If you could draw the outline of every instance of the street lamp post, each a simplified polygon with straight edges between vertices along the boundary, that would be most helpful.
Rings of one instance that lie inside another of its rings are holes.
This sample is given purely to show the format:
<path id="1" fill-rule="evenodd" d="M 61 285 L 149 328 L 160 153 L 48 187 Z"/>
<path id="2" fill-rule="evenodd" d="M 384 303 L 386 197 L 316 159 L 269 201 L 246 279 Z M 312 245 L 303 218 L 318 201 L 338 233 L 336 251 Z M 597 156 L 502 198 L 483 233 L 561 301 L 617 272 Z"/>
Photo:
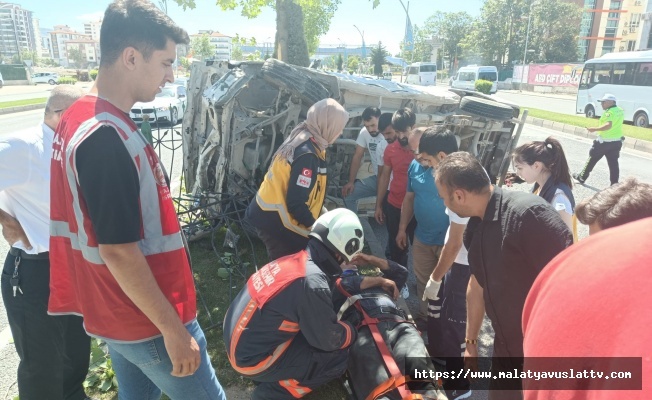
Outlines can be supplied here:
<path id="1" fill-rule="evenodd" d="M 355 24 L 353 25 L 359 33 L 361 37 L 362 41 L 362 45 L 361 54 L 362 55 L 361 60 L 361 65 L 366 65 L 366 48 L 364 38 L 364 31 L 361 31 Z M 358 68 L 358 72 L 359 74 L 361 70 L 361 66 L 360 65 Z"/>
<path id="2" fill-rule="evenodd" d="M 407 51 L 408 48 L 411 48 L 412 54 L 412 59 L 414 55 L 414 43 L 410 42 L 408 44 L 408 40 L 413 41 L 412 34 L 411 21 L 409 15 L 409 0 L 407 7 L 404 5 L 402 0 L 399 0 L 399 2 L 402 6 L 406 14 L 406 28 L 404 38 L 404 51 Z M 403 82 L 403 78 L 405 69 L 404 67 L 401 74 L 401 82 Z"/>
<path id="3" fill-rule="evenodd" d="M 538 1 L 534 1 L 530 4 L 530 8 L 528 16 L 528 21 L 526 33 L 526 37 L 524 53 L 522 68 L 521 78 L 519 86 L 519 90 L 521 93 L 522 89 L 522 86 L 524 77 L 525 69 L 526 58 L 528 50 L 527 48 L 528 46 L 530 26 L 531 22 L 532 10 L 533 6 L 538 3 Z"/>

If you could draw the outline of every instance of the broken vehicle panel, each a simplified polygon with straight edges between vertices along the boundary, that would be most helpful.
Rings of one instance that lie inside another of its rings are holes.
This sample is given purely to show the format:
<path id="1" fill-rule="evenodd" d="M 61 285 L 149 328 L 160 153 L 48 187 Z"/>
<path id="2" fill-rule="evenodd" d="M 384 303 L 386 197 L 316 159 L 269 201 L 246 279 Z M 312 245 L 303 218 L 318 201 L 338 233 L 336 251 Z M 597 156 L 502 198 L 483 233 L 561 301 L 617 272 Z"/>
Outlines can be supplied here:
<path id="1" fill-rule="evenodd" d="M 509 157 L 520 135 L 525 115 L 518 119 L 520 112 L 518 107 L 475 92 L 455 90 L 451 91 L 443 87 L 418 87 L 394 82 L 319 71 L 290 65 L 269 58 L 266 62 L 246 62 L 236 65 L 221 63 L 207 66 L 197 62 L 193 64 L 188 92 L 188 105 L 184 117 L 184 170 L 186 189 L 191 194 L 213 193 L 220 196 L 254 194 L 262 181 L 275 151 L 295 126 L 303 120 L 309 107 L 317 101 L 329 96 L 338 100 L 349 113 L 350 118 L 341 137 L 328 152 L 328 200 L 341 205 L 341 188 L 348 180 L 348 169 L 355 150 L 355 140 L 362 125 L 361 114 L 366 107 L 376 106 L 385 112 L 392 112 L 402 107 L 410 107 L 417 116 L 417 126 L 445 125 L 459 137 L 460 150 L 469 151 L 479 159 L 495 183 L 502 184 L 509 162 Z M 364 167 L 359 170 L 364 174 Z"/>

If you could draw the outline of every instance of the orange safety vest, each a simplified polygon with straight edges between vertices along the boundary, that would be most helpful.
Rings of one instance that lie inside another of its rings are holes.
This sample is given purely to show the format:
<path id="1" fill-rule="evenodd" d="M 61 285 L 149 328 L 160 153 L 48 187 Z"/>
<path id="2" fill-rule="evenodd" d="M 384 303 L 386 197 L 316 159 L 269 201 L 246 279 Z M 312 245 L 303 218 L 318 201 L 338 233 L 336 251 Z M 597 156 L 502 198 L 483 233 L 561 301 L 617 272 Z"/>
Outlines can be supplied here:
<path id="1" fill-rule="evenodd" d="M 196 318 L 196 296 L 192 273 L 170 192 L 164 173 L 153 147 L 147 143 L 134 123 L 119 109 L 104 99 L 89 95 L 77 101 L 66 111 L 55 133 L 51 166 L 50 255 L 51 275 L 48 313 L 52 315 L 71 314 L 83 316 L 85 329 L 91 336 L 129 342 L 140 342 L 159 336 L 160 332 L 150 320 L 125 294 L 101 258 L 97 240 L 77 178 L 78 174 L 75 163 L 77 147 L 100 127 L 107 126 L 115 128 L 132 158 L 138 174 L 140 189 L 140 215 L 142 230 L 138 244 L 161 290 L 185 325 Z"/>

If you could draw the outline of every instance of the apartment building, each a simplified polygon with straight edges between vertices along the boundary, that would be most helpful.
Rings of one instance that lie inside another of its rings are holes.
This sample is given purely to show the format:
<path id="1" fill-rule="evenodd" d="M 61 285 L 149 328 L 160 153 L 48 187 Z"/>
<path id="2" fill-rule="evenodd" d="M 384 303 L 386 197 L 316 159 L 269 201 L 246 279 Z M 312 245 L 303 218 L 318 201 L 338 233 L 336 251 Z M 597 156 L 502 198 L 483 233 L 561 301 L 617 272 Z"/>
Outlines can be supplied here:
<path id="1" fill-rule="evenodd" d="M 68 67 L 69 63 L 66 47 L 66 42 L 78 40 L 92 40 L 91 35 L 88 35 L 77 32 L 68 26 L 66 25 L 56 25 L 50 33 L 52 49 L 53 54 L 52 58 L 64 67 Z"/>
<path id="2" fill-rule="evenodd" d="M 210 30 L 201 30 L 195 35 L 191 35 L 191 37 L 200 37 L 204 35 L 208 35 L 211 44 L 215 50 L 213 58 L 218 61 L 227 61 L 231 59 L 232 45 L 232 38 L 219 32 Z"/>
<path id="3" fill-rule="evenodd" d="M 6 58 L 10 58 L 24 50 L 31 51 L 37 50 L 37 37 L 39 33 L 34 26 L 33 13 L 17 4 L 0 2 L 0 57 Z"/>
<path id="4" fill-rule="evenodd" d="M 99 42 L 95 40 L 85 38 L 87 39 L 74 39 L 65 41 L 65 48 L 68 65 L 74 65 L 79 68 L 84 68 L 88 66 L 92 67 L 96 67 L 99 65 L 100 53 Z M 71 52 L 72 48 L 80 53 L 82 60 L 77 60 L 73 59 Z"/>
<path id="5" fill-rule="evenodd" d="M 84 23 L 84 34 L 89 35 L 90 35 L 91 39 L 99 42 L 100 38 L 100 32 L 102 21 L 102 19 L 98 20 Z"/>
<path id="6" fill-rule="evenodd" d="M 652 46 L 650 34 L 650 27 L 652 23 L 652 0 L 571 0 L 575 3 L 583 7 L 578 43 L 579 57 L 578 61 L 584 61 L 588 59 L 599 57 L 607 53 L 648 49 Z"/>

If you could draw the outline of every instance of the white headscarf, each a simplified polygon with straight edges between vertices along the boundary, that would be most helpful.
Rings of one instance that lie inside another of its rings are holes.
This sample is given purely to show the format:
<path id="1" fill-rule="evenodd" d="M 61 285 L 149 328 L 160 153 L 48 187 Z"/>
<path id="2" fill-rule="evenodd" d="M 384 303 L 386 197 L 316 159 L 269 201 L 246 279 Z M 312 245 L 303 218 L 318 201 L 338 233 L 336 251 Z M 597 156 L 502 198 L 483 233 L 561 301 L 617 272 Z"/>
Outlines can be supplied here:
<path id="1" fill-rule="evenodd" d="M 316 103 L 308 110 L 306 120 L 295 127 L 287 138 L 275 153 L 274 157 L 282 157 L 292 163 L 295 149 L 302 143 L 312 138 L 320 150 L 325 150 L 327 146 L 335 142 L 337 138 L 341 135 L 345 126 L 349 119 L 349 114 L 338 102 L 331 98 L 327 98 Z"/>

